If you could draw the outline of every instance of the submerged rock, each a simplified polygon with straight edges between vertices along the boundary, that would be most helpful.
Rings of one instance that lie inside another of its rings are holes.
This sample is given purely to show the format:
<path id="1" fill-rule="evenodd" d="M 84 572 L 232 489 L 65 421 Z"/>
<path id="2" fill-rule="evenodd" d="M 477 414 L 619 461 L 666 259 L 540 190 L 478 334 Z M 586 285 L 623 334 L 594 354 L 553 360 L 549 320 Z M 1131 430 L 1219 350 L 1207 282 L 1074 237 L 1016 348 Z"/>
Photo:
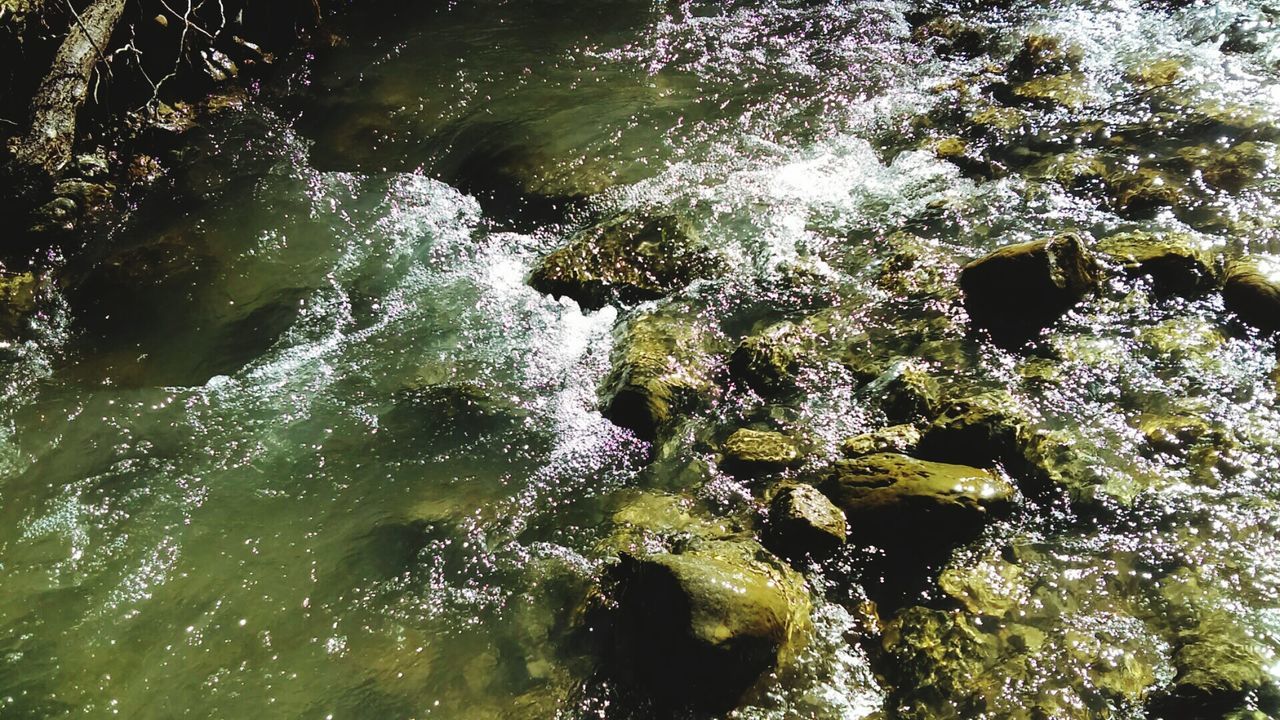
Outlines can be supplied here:
<path id="1" fill-rule="evenodd" d="M 575 235 L 565 247 L 550 254 L 534 270 L 529 281 L 535 289 L 548 294 L 573 298 L 585 309 L 598 309 L 612 302 L 632 304 L 662 297 L 683 288 L 698 279 L 718 273 L 719 263 L 713 253 L 703 246 L 691 224 L 679 216 L 668 215 L 649 218 L 631 215 L 624 215 L 591 227 Z"/>
<path id="2" fill-rule="evenodd" d="M 683 552 L 625 553 L 611 572 L 618 645 L 614 660 L 620 672 L 641 684 L 662 701 L 681 706 L 693 706 L 720 712 L 733 708 L 762 675 L 790 661 L 808 639 L 810 602 L 801 578 L 785 564 L 770 562 L 762 548 L 751 540 L 706 542 Z"/>
<path id="3" fill-rule="evenodd" d="M 838 460 L 822 481 L 822 490 L 849 518 L 851 537 L 887 547 L 923 544 L 936 546 L 969 539 L 977 535 L 991 516 L 1002 513 L 1011 507 L 1015 492 L 1012 484 L 990 471 L 974 467 L 925 461 L 894 453 L 879 453 L 851 460 Z"/>
<path id="4" fill-rule="evenodd" d="M 798 373 L 806 360 L 812 361 L 821 337 L 817 329 L 808 324 L 788 322 L 775 324 L 743 340 L 730 358 L 730 370 L 734 377 L 741 380 L 760 393 L 778 392 L 793 387 Z"/>
<path id="5" fill-rule="evenodd" d="M 1195 246 L 1189 236 L 1173 233 L 1159 233 L 1129 232 L 1109 236 L 1098 242 L 1097 250 L 1120 263 L 1124 271 L 1131 275 L 1150 276 L 1156 292 L 1163 294 L 1189 295 L 1209 289 L 1216 283 L 1216 276 L 1209 257 Z"/>
<path id="6" fill-rule="evenodd" d="M 1004 247 L 965 266 L 960 273 L 960 285 L 965 297 L 965 306 L 975 324 L 987 328 L 997 340 L 1003 342 L 1025 339 L 1058 319 L 1098 286 L 1099 279 L 1095 259 L 1078 234 L 1068 233 L 1053 238 Z"/>
<path id="7" fill-rule="evenodd" d="M 765 544 L 781 556 L 794 561 L 809 557 L 819 559 L 831 553 L 846 542 L 848 531 L 847 521 L 842 511 L 820 492 L 810 485 L 788 485 L 779 490 L 770 503 L 766 532 L 764 536 Z"/>
<path id="8" fill-rule="evenodd" d="M 710 344 L 706 332 L 690 321 L 662 314 L 650 314 L 633 319 L 622 326 L 613 359 L 613 369 L 604 386 L 606 400 L 605 415 L 616 424 L 630 429 L 644 439 L 653 440 L 662 427 L 697 397 L 712 390 Z"/>
<path id="9" fill-rule="evenodd" d="M 1227 309 L 1235 313 L 1242 321 L 1269 334 L 1280 329 L 1280 284 L 1261 272 L 1256 263 L 1246 259 L 1229 264 L 1224 275 L 1223 296 Z"/>
<path id="10" fill-rule="evenodd" d="M 882 410 L 891 422 L 902 423 L 931 418 L 937 413 L 940 403 L 940 392 L 937 380 L 930 374 L 925 364 L 915 360 L 901 360 L 892 364 L 890 368 L 868 386 L 868 391 L 878 395 Z"/>
<path id="11" fill-rule="evenodd" d="M 1078 68 L 1083 56 L 1083 51 L 1078 47 L 1067 44 L 1057 37 L 1043 34 L 1033 34 L 1026 37 L 1018 51 L 1008 65 L 1009 77 L 1017 79 L 1028 79 L 1043 75 L 1058 75 Z"/>
<path id="12" fill-rule="evenodd" d="M 726 439 L 722 446 L 724 457 L 723 465 L 731 472 L 747 475 L 781 470 L 796 463 L 800 456 L 797 442 L 791 437 L 781 433 L 743 428 L 737 430 Z"/>
<path id="13" fill-rule="evenodd" d="M 1191 169 L 1198 172 L 1208 185 L 1232 192 L 1238 192 L 1275 169 L 1277 158 L 1276 144 L 1267 142 L 1245 141 L 1224 150 L 1221 145 L 1208 145 L 1185 148 L 1178 153 L 1178 157 Z"/>

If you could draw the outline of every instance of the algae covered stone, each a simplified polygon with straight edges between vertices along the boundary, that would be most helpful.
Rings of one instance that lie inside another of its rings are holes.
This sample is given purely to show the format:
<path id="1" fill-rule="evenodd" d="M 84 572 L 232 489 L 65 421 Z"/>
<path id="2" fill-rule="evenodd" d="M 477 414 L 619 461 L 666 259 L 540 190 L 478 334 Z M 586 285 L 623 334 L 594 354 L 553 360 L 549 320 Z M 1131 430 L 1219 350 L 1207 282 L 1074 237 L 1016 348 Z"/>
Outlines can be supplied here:
<path id="1" fill-rule="evenodd" d="M 1011 506 L 1016 492 L 1009 481 L 986 469 L 926 461 L 894 453 L 879 453 L 851 460 L 840 460 L 826 473 L 821 487 L 825 494 L 844 511 L 849 521 L 851 537 L 885 546 L 926 544 L 942 545 L 976 536 L 990 518 L 1007 511 Z"/>
<path id="2" fill-rule="evenodd" d="M 959 277 L 965 306 L 973 322 L 988 329 L 998 341 L 1013 341 L 1026 338 L 1057 320 L 1099 285 L 1096 259 L 1078 234 L 1066 233 L 1052 238 L 1007 246 L 964 266 Z"/>
<path id="3" fill-rule="evenodd" d="M 1261 271 L 1255 262 L 1245 259 L 1229 264 L 1224 275 L 1223 296 L 1227 309 L 1233 312 L 1244 322 L 1267 333 L 1280 330 L 1280 283 Z"/>
<path id="4" fill-rule="evenodd" d="M 791 437 L 782 433 L 741 428 L 735 431 L 723 442 L 724 465 L 729 471 L 747 474 L 780 470 L 797 462 L 800 456 L 797 442 Z"/>
<path id="5" fill-rule="evenodd" d="M 598 309 L 612 302 L 633 303 L 660 298 L 685 287 L 697 279 L 711 276 L 718 272 L 719 262 L 714 254 L 702 244 L 695 229 L 688 221 L 677 215 L 650 217 L 625 214 L 590 227 L 576 234 L 565 247 L 550 254 L 533 271 L 529 283 L 536 289 L 547 294 L 572 298 L 586 309 Z"/>
<path id="6" fill-rule="evenodd" d="M 921 433 L 914 425 L 903 424 L 888 427 L 851 437 L 842 442 L 840 448 L 843 455 L 850 458 L 876 453 L 888 452 L 907 453 L 914 449 L 921 440 Z"/>
<path id="7" fill-rule="evenodd" d="M 667 703 L 723 711 L 733 708 L 761 676 L 790 661 L 805 643 L 809 630 L 810 601 L 802 579 L 785 564 L 770 561 L 757 543 L 745 540 L 708 542 L 681 553 L 624 553 L 611 573 L 618 646 L 614 659 L 622 673 L 646 687 L 655 697 Z"/>
<path id="8" fill-rule="evenodd" d="M 35 312 L 40 281 L 34 274 L 29 272 L 17 274 L 0 276 L 0 336 L 12 336 L 18 334 L 24 322 Z"/>
<path id="9" fill-rule="evenodd" d="M 784 486 L 770 502 L 765 542 L 768 547 L 788 559 L 797 560 L 807 557 L 819 559 L 835 550 L 846 542 L 848 532 L 847 521 L 842 511 L 813 486 L 801 484 Z"/>
<path id="10" fill-rule="evenodd" d="M 1197 247 L 1189 236 L 1175 233 L 1126 232 L 1109 236 L 1099 241 L 1097 250 L 1117 261 L 1125 272 L 1131 275 L 1150 276 L 1156 293 L 1186 295 L 1210 289 L 1217 281 L 1210 258 Z"/>
<path id="11" fill-rule="evenodd" d="M 713 387 L 709 375 L 711 368 L 707 332 L 693 321 L 667 314 L 648 314 L 629 320 L 620 329 L 613 359 L 613 369 L 604 386 L 605 416 L 617 424 L 630 429 L 644 439 L 654 439 L 662 428 L 700 395 L 710 392 Z"/>

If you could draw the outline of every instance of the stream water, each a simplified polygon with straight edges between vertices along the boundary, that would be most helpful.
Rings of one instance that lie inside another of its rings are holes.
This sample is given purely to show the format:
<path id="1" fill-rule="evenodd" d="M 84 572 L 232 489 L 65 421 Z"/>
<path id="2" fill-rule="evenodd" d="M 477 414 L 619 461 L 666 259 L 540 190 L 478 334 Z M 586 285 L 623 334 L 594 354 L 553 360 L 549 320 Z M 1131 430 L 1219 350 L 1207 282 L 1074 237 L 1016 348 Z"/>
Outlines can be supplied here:
<path id="1" fill-rule="evenodd" d="M 1186 147 L 1221 153 L 1246 138 L 1267 150 L 1280 132 L 1280 8 L 1268 3 L 1055 2 L 941 6 L 872 2 L 463 1 L 391 8 L 338 23 L 347 44 L 293 61 L 246 106 L 220 114 L 171 153 L 172 179 L 146 193 L 111 231 L 68 259 L 65 277 L 0 366 L 0 718 L 573 718 L 671 717 L 614 683 L 576 627 L 583 598 L 609 558 L 599 551 L 620 502 L 642 490 L 680 495 L 710 515 L 749 522 L 757 486 L 716 469 L 714 439 L 742 423 L 762 423 L 811 439 L 816 463 L 836 455 L 840 440 L 885 424 L 855 378 L 838 366 L 802 379 L 802 392 L 777 401 L 731 385 L 655 448 L 599 412 L 618 322 L 655 308 L 679 313 L 729 347 L 769 322 L 855 305 L 894 354 L 925 358 L 946 388 L 1009 390 L 1041 426 L 1070 438 L 1098 476 L 1086 495 L 1031 499 L 943 562 L 951 576 L 988 576 L 975 627 L 1007 643 L 956 660 L 962 681 L 894 688 L 877 636 L 861 637 L 866 596 L 880 584 L 857 547 L 809 574 L 816 631 L 800 659 L 731 714 L 743 718 L 959 717 L 1165 717 L 1151 704 L 1179 675 L 1175 647 L 1189 626 L 1245 639 L 1267 676 L 1280 682 L 1280 475 L 1275 342 L 1238 326 L 1216 296 L 1158 298 L 1142 280 L 1115 278 L 1027 350 L 999 348 L 973 334 L 903 328 L 963 314 L 880 283 L 896 230 L 911 229 L 952 269 L 999 246 L 1074 228 L 1097 238 L 1126 229 L 1181 231 L 1214 253 L 1280 258 L 1280 210 L 1273 157 L 1236 182 L 1184 167 Z M 529 287 L 531 268 L 579 228 L 617 211 L 682 214 L 734 270 L 653 303 L 588 311 Z M 979 122 L 992 80 L 1032 34 L 1053 36 L 1075 51 L 1073 97 L 1030 104 L 1006 130 Z M 1044 162 L 1094 148 L 1129 169 L 1150 167 L 1180 179 L 1184 200 L 1146 207 L 1097 183 L 1062 182 Z M 959 52 L 923 27 L 937 17 L 960 19 L 985 40 Z M 1172 447 L 1155 448 L 1142 420 L 1181 417 Z M 1266 683 L 1239 704 L 1262 713 L 1280 711 Z M 930 579 L 900 606 L 949 602 Z M 966 137 L 968 159 L 946 160 L 939 140 Z"/>

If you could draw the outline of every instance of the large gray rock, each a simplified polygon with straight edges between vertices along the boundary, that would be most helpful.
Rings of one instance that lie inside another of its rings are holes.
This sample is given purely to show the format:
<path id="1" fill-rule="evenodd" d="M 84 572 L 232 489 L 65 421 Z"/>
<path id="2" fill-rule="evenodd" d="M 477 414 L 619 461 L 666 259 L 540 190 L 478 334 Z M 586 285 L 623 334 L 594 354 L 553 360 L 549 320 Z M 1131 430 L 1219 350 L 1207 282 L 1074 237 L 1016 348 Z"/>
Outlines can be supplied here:
<path id="1" fill-rule="evenodd" d="M 1017 342 L 1027 339 L 1058 319 L 1098 286 L 1099 278 L 1096 261 L 1079 236 L 1071 232 L 1051 238 L 1004 247 L 965 266 L 959 275 L 966 308 L 974 324 L 989 329 L 996 340 L 1002 342 Z"/>
<path id="2" fill-rule="evenodd" d="M 550 254 L 534 269 L 529 282 L 536 290 L 556 296 L 570 297 L 586 309 L 598 309 L 612 302 L 632 304 L 663 297 L 688 285 L 697 279 L 713 275 L 721 268 L 716 256 L 702 244 L 692 226 L 680 217 L 671 215 L 650 218 L 624 215 L 586 229 L 574 236 L 566 246 Z"/>
<path id="3" fill-rule="evenodd" d="M 810 601 L 801 577 L 781 563 L 772 562 L 754 540 L 702 542 L 683 552 L 624 553 L 612 573 L 618 648 L 614 659 L 621 673 L 644 687 L 662 702 L 722 712 L 736 706 L 762 675 L 790 661 L 806 641 L 809 631 Z"/>
<path id="4" fill-rule="evenodd" d="M 837 461 L 823 480 L 822 490 L 848 517 L 851 538 L 887 547 L 942 546 L 971 539 L 979 533 L 991 517 L 1007 511 L 1012 504 L 1016 491 L 1010 482 L 991 471 L 974 467 L 925 461 L 894 453 L 879 453 L 851 460 Z"/>

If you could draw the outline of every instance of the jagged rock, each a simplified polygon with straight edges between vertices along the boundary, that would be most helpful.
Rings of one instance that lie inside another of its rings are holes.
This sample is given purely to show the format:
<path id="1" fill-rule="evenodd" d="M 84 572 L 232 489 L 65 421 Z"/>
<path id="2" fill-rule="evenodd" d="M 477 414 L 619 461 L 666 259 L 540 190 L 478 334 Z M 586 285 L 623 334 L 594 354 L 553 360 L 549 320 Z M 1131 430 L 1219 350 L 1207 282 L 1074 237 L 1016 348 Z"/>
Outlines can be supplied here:
<path id="1" fill-rule="evenodd" d="M 841 452 L 845 457 L 852 458 L 870 454 L 886 452 L 909 453 L 917 446 L 921 439 L 921 432 L 914 425 L 904 424 L 884 428 L 846 439 L 841 445 Z"/>
<path id="2" fill-rule="evenodd" d="M 1014 488 L 1008 481 L 990 471 L 973 467 L 932 462 L 891 453 L 879 453 L 851 460 L 838 460 L 823 478 L 822 490 L 848 517 L 851 537 L 886 547 L 922 544 L 937 546 L 965 540 L 977 535 L 990 517 L 1010 509 L 1014 496 Z"/>
<path id="3" fill-rule="evenodd" d="M 1256 264 L 1247 259 L 1230 263 L 1224 275 L 1223 296 L 1227 309 L 1233 312 L 1244 322 L 1267 333 L 1280 330 L 1280 284 L 1260 271 Z"/>
<path id="4" fill-rule="evenodd" d="M 711 251 L 702 245 L 694 228 L 680 216 L 668 215 L 649 218 L 630 215 L 623 215 L 584 230 L 573 237 L 567 246 L 550 254 L 534 269 L 529 282 L 536 290 L 556 296 L 570 297 L 587 309 L 598 309 L 611 302 L 634 303 L 660 298 L 685 287 L 697 279 L 711 276 L 718 272 L 719 263 Z"/>
<path id="5" fill-rule="evenodd" d="M 783 557 L 796 561 L 807 556 L 819 559 L 831 553 L 846 542 L 848 530 L 846 519 L 842 511 L 814 487 L 807 485 L 790 485 L 781 489 L 770 502 L 765 544 Z"/>
<path id="6" fill-rule="evenodd" d="M 796 463 L 799 458 L 799 449 L 796 440 L 782 433 L 741 428 L 737 430 L 726 439 L 722 446 L 724 457 L 723 465 L 731 472 L 747 475 L 781 470 Z"/>
<path id="7" fill-rule="evenodd" d="M 752 540 L 705 542 L 683 552 L 624 553 L 610 573 L 618 642 L 614 661 L 621 673 L 646 687 L 657 698 L 668 703 L 722 712 L 735 706 L 762 675 L 789 662 L 802 647 L 809 632 L 810 602 L 801 578 L 787 566 L 769 561 L 766 552 Z"/>
<path id="8" fill-rule="evenodd" d="M 1211 288 L 1217 280 L 1210 259 L 1194 245 L 1190 237 L 1174 233 L 1155 234 L 1139 232 L 1111 235 L 1098 242 L 1098 251 L 1118 261 L 1127 274 L 1151 276 L 1155 291 L 1162 294 L 1188 295 Z"/>
<path id="9" fill-rule="evenodd" d="M 642 438 L 653 440 L 663 426 L 697 397 L 711 391 L 711 360 L 708 350 L 709 340 L 702 329 L 688 321 L 662 314 L 649 314 L 630 320 L 620 329 L 613 360 L 613 369 L 604 386 L 606 400 L 605 415 L 616 424 L 631 429 Z"/>
<path id="10" fill-rule="evenodd" d="M 988 328 L 997 340 L 1008 341 L 1023 339 L 1052 323 L 1097 287 L 1099 281 L 1095 258 L 1077 234 L 1067 233 L 1053 238 L 1004 247 L 963 267 L 959 280 L 965 299 L 965 306 L 975 324 Z"/>

